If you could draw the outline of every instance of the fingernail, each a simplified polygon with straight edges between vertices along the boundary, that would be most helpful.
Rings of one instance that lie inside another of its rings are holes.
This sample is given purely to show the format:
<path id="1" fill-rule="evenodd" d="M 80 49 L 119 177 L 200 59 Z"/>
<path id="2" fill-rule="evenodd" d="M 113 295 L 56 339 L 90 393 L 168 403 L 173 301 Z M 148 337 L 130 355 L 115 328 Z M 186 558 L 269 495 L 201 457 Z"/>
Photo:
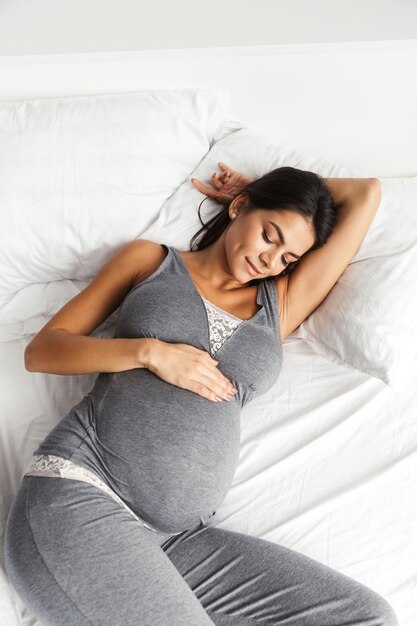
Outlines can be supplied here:
<path id="1" fill-rule="evenodd" d="M 221 402 L 222 401 L 221 398 L 220 398 L 216 396 L 215 399 L 217 402 Z"/>

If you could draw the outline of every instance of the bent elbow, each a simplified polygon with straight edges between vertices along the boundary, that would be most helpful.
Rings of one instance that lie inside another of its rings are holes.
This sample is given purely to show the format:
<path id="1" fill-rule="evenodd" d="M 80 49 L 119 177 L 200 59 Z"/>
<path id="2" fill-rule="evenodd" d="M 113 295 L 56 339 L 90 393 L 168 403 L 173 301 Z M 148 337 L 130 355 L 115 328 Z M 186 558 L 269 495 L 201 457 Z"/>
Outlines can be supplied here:
<path id="1" fill-rule="evenodd" d="M 373 195 L 374 195 L 376 205 L 377 209 L 380 205 L 382 196 L 382 187 L 381 180 L 378 178 L 371 178 L 370 181 Z"/>
<path id="2" fill-rule="evenodd" d="M 25 348 L 24 353 L 24 361 L 25 369 L 30 372 L 32 372 L 36 371 L 33 361 L 33 347 L 31 347 L 29 343 Z"/>
<path id="3" fill-rule="evenodd" d="M 380 191 L 382 186 L 381 181 L 380 179 L 375 177 L 376 178 L 371 178 L 370 180 L 372 187 Z"/>

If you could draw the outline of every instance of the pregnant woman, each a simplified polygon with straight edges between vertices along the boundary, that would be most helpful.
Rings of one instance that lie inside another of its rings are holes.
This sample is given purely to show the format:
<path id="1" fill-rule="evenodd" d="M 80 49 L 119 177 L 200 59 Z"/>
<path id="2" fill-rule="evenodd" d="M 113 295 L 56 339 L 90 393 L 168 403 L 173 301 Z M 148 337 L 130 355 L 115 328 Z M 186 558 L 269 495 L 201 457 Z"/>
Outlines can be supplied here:
<path id="1" fill-rule="evenodd" d="M 228 492 L 238 462 L 241 407 L 275 385 L 282 366 L 282 342 L 323 301 L 361 244 L 380 203 L 381 191 L 378 179 L 324 179 L 311 172 L 283 166 L 253 181 L 222 164 L 209 185 L 194 180 L 195 187 L 223 203 L 222 211 L 201 231 L 205 232 L 195 251 L 183 252 L 166 245 L 138 239 L 119 249 L 81 293 L 66 304 L 33 339 L 24 353 L 27 370 L 65 375 L 99 373 L 92 390 L 67 414 L 39 445 L 24 475 L 7 520 L 5 550 L 7 572 L 18 595 L 44 626 L 203 626 L 211 624 L 238 626 L 261 624 L 293 626 L 397 626 L 395 613 L 383 597 L 355 580 L 293 550 L 262 539 L 206 524 Z M 114 338 L 88 337 L 120 305 Z"/>

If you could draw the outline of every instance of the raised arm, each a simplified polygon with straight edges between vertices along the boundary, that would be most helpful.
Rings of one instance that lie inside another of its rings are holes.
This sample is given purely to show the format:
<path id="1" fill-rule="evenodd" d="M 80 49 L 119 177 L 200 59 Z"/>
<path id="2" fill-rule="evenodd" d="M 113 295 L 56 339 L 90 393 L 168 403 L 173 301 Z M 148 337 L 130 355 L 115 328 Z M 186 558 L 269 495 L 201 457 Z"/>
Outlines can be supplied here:
<path id="1" fill-rule="evenodd" d="M 290 274 L 276 279 L 278 298 L 280 303 L 281 335 L 282 341 L 291 333 L 321 304 L 358 250 L 373 220 L 381 201 L 381 182 L 376 178 L 328 178 L 323 180 L 330 191 L 340 214 L 338 223 L 324 246 L 305 254 Z"/>
<path id="2" fill-rule="evenodd" d="M 325 245 L 304 255 L 290 274 L 276 278 L 276 283 L 280 312 L 280 321 L 282 341 L 295 330 L 320 304 L 328 294 L 358 250 L 370 226 L 381 201 L 381 184 L 378 178 L 323 178 L 324 182 L 333 197 L 336 209 L 339 213 L 339 221 Z M 222 203 L 230 202 L 244 186 L 255 179 L 234 170 L 224 163 L 220 162 L 219 167 L 222 172 L 213 174 L 208 185 L 197 179 L 190 179 L 194 186 L 202 193 Z"/>

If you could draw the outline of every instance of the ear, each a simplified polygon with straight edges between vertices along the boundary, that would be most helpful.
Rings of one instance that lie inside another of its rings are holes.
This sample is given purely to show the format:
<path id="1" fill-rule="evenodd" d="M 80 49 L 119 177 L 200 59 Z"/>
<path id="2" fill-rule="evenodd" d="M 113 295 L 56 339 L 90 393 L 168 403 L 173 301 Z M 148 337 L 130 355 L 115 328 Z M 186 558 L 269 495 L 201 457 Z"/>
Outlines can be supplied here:
<path id="1" fill-rule="evenodd" d="M 249 195 L 245 192 L 238 194 L 230 204 L 228 208 L 232 208 L 238 214 L 240 210 L 246 207 L 249 203 Z"/>

